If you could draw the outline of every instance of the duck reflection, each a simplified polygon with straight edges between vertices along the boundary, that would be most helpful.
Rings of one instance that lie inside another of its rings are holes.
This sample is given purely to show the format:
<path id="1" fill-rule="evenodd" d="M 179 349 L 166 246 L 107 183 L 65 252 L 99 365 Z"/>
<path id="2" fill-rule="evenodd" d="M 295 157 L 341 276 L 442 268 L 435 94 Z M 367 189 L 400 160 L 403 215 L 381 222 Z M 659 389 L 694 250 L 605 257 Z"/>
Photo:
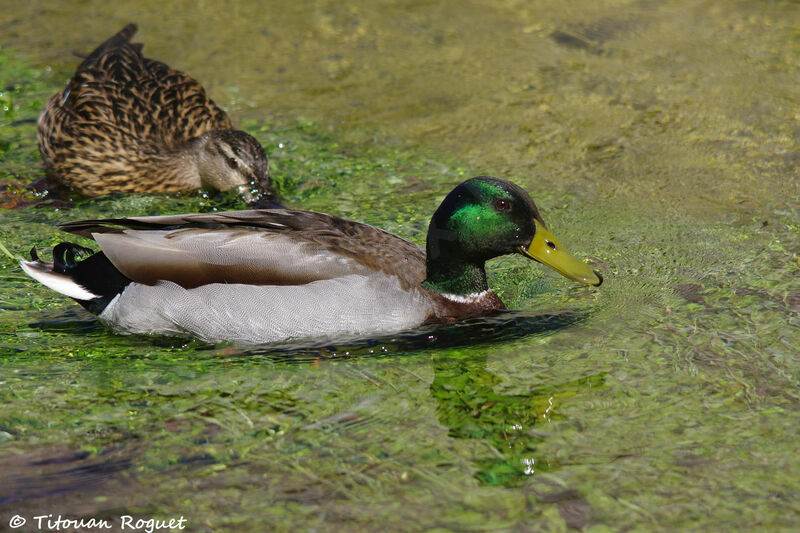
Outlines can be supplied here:
<path id="1" fill-rule="evenodd" d="M 477 468 L 475 476 L 484 485 L 517 486 L 535 472 L 549 471 L 551 465 L 547 458 L 536 453 L 536 446 L 547 436 L 541 427 L 552 418 L 561 416 L 554 409 L 564 399 L 603 384 L 603 376 L 592 376 L 565 383 L 537 388 L 526 394 L 503 394 L 496 391 L 502 380 L 487 370 L 487 356 L 483 355 L 475 358 L 457 360 L 443 357 L 434 361 L 435 376 L 429 390 L 438 403 L 439 421 L 448 428 L 450 437 L 465 439 L 484 439 L 490 446 L 485 457 L 472 460 Z"/>
<path id="2" fill-rule="evenodd" d="M 604 378 L 600 375 L 587 377 L 565 383 L 540 387 L 523 394 L 505 394 L 497 392 L 503 381 L 487 370 L 487 353 L 478 354 L 472 349 L 461 352 L 445 349 L 511 341 L 534 334 L 543 335 L 550 334 L 583 320 L 588 315 L 572 312 L 541 314 L 514 312 L 501 312 L 492 316 L 469 320 L 448 326 L 366 341 L 300 347 L 288 345 L 282 350 L 273 346 L 268 349 L 248 351 L 249 356 L 256 354 L 285 363 L 305 363 L 322 359 L 395 355 L 435 348 L 434 368 L 435 374 L 429 390 L 438 403 L 439 422 L 446 427 L 451 437 L 462 439 L 482 439 L 491 446 L 485 457 L 473 459 L 477 479 L 484 485 L 517 486 L 534 473 L 548 470 L 551 466 L 547 458 L 536 453 L 536 447 L 547 435 L 542 429 L 544 423 L 559 416 L 555 408 L 564 399 L 602 385 Z"/>

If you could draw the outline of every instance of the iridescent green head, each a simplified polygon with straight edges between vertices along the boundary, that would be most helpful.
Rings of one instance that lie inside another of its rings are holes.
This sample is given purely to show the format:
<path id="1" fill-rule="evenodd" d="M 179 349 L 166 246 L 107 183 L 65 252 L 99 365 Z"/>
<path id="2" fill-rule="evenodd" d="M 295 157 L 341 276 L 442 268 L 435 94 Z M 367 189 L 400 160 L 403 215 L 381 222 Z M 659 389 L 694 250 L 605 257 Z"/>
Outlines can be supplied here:
<path id="1" fill-rule="evenodd" d="M 426 286 L 440 292 L 462 295 L 477 293 L 487 289 L 484 267 L 485 260 L 505 254 L 518 253 L 547 265 L 573 280 L 597 286 L 603 281 L 597 273 L 565 251 L 546 227 L 533 201 L 525 191 L 516 185 L 500 179 L 482 176 L 470 179 L 457 186 L 444 200 L 433 216 L 429 228 L 427 242 L 427 273 Z"/>

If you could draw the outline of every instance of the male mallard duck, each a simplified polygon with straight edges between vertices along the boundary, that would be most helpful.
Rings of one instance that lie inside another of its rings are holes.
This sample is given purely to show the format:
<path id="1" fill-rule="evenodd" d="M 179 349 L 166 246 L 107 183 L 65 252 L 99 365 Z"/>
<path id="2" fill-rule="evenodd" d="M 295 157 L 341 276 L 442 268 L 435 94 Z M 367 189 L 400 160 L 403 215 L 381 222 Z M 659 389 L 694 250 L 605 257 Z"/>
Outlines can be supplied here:
<path id="1" fill-rule="evenodd" d="M 84 59 L 65 88 L 50 99 L 38 122 L 38 138 L 41 155 L 50 174 L 58 181 L 87 196 L 98 196 L 113 192 L 159 193 L 202 188 L 221 190 L 237 188 L 247 197 L 272 195 L 267 157 L 261 145 L 249 134 L 233 129 L 230 119 L 207 95 L 198 82 L 158 61 L 142 57 L 142 44 L 133 44 L 129 41 L 138 28 L 130 23 L 102 44 Z"/>
<path id="2" fill-rule="evenodd" d="M 565 251 L 544 224 L 532 199 L 517 185 L 495 178 L 478 176 L 457 186 L 444 200 L 430 221 L 425 252 L 417 245 L 375 227 L 321 213 L 284 209 L 91 220 L 62 224 L 65 231 L 94 239 L 102 250 L 77 263 L 75 258 L 93 251 L 69 242 L 54 247 L 54 263 L 43 263 L 32 250 L 32 261 L 21 261 L 25 273 L 52 289 L 71 297 L 120 332 L 192 335 L 209 342 L 226 341 L 255 344 L 310 337 L 357 336 L 401 331 L 431 322 L 448 322 L 505 308 L 487 284 L 484 261 L 503 254 L 518 253 L 551 267 L 568 278 L 591 285 L 601 285 L 602 277 Z"/>

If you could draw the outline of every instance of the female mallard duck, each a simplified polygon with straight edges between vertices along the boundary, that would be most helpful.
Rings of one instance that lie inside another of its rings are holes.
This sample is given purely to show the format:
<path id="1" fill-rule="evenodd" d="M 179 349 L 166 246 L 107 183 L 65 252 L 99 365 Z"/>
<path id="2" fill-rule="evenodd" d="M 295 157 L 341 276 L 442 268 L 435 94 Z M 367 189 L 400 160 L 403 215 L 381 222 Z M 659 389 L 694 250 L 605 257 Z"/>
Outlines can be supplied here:
<path id="1" fill-rule="evenodd" d="M 207 95 L 198 82 L 158 61 L 142 57 L 142 44 L 133 44 L 129 41 L 138 28 L 130 23 L 86 57 L 64 89 L 50 99 L 38 122 L 38 137 L 40 152 L 50 175 L 63 184 L 87 196 L 98 196 L 113 192 L 159 193 L 202 188 L 221 190 L 237 188 L 249 199 L 253 196 L 272 196 L 267 157 L 261 145 L 249 134 L 233 129 L 230 119 Z"/>
<path id="2" fill-rule="evenodd" d="M 280 209 L 79 221 L 61 225 L 65 231 L 94 239 L 102 250 L 77 263 L 75 258 L 93 251 L 67 242 L 54 247 L 54 263 L 43 263 L 32 250 L 32 261 L 20 262 L 25 272 L 51 289 L 73 298 L 120 332 L 191 335 L 210 342 L 225 341 L 254 344 L 309 337 L 358 336 L 401 331 L 431 322 L 448 322 L 505 308 L 487 284 L 484 264 L 489 258 L 517 252 L 551 267 L 568 278 L 591 285 L 601 284 L 601 276 L 565 251 L 544 224 L 532 199 L 518 186 L 496 178 L 476 177 L 457 186 L 444 200 L 430 221 L 426 249 L 375 227 L 321 213 Z"/>

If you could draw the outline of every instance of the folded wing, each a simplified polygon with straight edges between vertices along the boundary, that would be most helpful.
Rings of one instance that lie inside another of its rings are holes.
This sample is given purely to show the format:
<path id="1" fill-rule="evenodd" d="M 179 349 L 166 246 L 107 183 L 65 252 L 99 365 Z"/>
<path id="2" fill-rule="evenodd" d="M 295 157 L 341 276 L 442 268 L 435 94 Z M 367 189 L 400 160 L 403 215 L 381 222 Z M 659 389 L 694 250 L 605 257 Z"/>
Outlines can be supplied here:
<path id="1" fill-rule="evenodd" d="M 213 283 L 234 283 L 256 285 L 298 285 L 355 274 L 368 275 L 378 272 L 396 276 L 404 287 L 416 286 L 424 280 L 425 256 L 421 247 L 372 226 L 318 213 L 288 210 L 255 210 L 219 213 L 78 221 L 62 225 L 63 230 L 96 240 L 107 257 L 124 275 L 135 281 L 151 285 L 160 280 L 171 281 L 187 289 Z"/>

